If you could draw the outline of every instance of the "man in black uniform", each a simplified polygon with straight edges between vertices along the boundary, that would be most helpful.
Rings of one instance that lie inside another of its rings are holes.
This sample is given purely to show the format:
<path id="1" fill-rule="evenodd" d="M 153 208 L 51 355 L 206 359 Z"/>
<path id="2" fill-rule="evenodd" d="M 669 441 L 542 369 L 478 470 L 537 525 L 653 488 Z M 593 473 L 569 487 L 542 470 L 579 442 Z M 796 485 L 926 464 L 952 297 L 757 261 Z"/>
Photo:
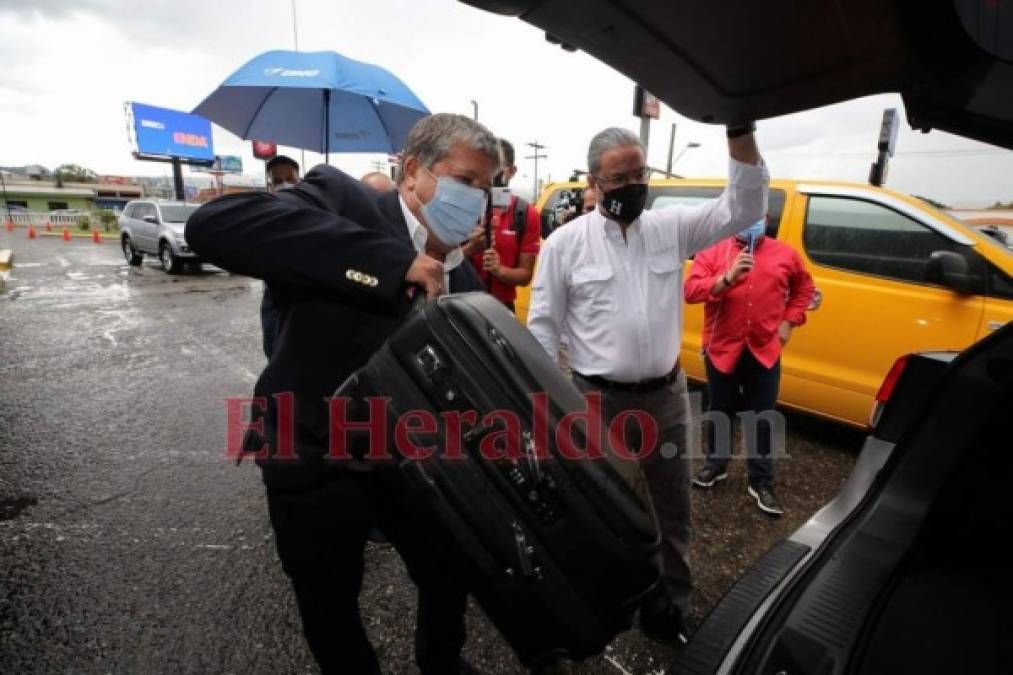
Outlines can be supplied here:
<path id="1" fill-rule="evenodd" d="M 363 572 L 363 551 L 370 529 L 376 525 L 398 550 L 419 590 L 415 657 L 424 675 L 475 672 L 459 659 L 464 640 L 465 591 L 453 569 L 446 569 L 392 504 L 374 471 L 352 470 L 341 460 L 328 460 L 329 434 L 327 397 L 376 350 L 400 322 L 408 283 L 424 284 L 429 295 L 481 289 L 481 282 L 458 248 L 485 212 L 485 194 L 499 165 L 497 140 L 480 124 L 458 115 L 434 115 L 419 122 L 409 136 L 402 160 L 398 190 L 380 196 L 334 167 L 317 166 L 297 186 L 274 194 L 252 193 L 225 196 L 200 208 L 187 223 L 186 238 L 203 259 L 230 271 L 264 279 L 279 311 L 277 343 L 255 387 L 255 396 L 266 397 L 265 434 L 268 449 L 259 456 L 279 557 L 293 585 L 308 644 L 324 673 L 372 674 L 381 672 L 359 616 L 358 598 Z M 293 394 L 295 461 L 277 458 L 278 394 Z M 264 439 L 249 433 L 243 446 L 249 451 L 260 450 Z"/>

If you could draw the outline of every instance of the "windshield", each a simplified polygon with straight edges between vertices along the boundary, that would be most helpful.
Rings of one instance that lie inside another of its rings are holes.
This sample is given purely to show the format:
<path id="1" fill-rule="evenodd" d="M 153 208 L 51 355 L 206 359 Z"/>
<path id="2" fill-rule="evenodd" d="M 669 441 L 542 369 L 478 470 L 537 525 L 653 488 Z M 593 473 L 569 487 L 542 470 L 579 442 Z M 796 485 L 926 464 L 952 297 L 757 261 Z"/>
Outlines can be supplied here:
<path id="1" fill-rule="evenodd" d="M 185 223 L 189 217 L 198 207 L 187 205 L 160 205 L 163 222 L 170 222 Z"/>
<path id="2" fill-rule="evenodd" d="M 978 231 L 983 235 L 983 239 L 989 246 L 1003 251 L 1008 254 L 1013 255 L 1013 240 L 1010 239 L 1010 235 L 1007 235 L 1008 239 L 1007 243 L 1005 244 L 987 233 Z"/>
<path id="3" fill-rule="evenodd" d="M 968 229 L 980 235 L 980 240 L 985 242 L 985 245 L 1003 252 L 1007 254 L 1013 254 L 1013 250 L 991 236 L 982 232 L 977 228 L 952 213 L 942 211 L 931 204 L 923 200 L 919 200 L 926 210 L 943 220 L 948 218 L 956 221 Z"/>

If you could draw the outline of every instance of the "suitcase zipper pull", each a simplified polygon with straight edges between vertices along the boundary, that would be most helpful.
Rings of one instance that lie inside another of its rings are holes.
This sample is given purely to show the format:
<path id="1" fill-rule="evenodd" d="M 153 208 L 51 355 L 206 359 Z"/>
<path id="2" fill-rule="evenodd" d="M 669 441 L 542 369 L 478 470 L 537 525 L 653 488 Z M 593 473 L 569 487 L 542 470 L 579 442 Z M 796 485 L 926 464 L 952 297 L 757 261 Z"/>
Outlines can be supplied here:
<path id="1" fill-rule="evenodd" d="M 541 469 L 539 465 L 536 449 L 531 433 L 525 430 L 522 435 L 523 446 L 529 469 L 533 477 L 536 484 L 540 484 L 542 481 Z"/>
<path id="2" fill-rule="evenodd" d="M 529 545 L 524 532 L 516 520 L 512 524 L 522 577 L 536 576 L 541 579 L 541 568 L 533 566 L 532 557 L 535 551 L 534 547 Z"/>

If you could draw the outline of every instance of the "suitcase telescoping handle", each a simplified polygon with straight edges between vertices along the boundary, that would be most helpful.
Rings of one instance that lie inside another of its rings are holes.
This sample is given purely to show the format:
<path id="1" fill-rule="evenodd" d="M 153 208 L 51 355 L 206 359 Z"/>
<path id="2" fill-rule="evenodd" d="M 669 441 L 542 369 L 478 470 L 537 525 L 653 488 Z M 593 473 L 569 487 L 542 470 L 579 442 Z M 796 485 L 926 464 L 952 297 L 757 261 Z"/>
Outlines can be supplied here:
<path id="1" fill-rule="evenodd" d="M 406 317 L 422 310 L 427 302 L 427 297 L 425 288 L 421 285 L 417 284 L 411 284 L 407 290 L 407 295 L 408 299 L 403 316 Z"/>

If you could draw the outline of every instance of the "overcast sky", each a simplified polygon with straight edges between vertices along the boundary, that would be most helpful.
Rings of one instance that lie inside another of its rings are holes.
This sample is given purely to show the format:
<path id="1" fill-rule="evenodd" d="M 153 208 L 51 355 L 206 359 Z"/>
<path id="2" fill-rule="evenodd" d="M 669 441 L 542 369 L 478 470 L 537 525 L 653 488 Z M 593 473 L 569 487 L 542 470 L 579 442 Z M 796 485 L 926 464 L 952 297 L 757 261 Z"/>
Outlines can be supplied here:
<path id="1" fill-rule="evenodd" d="M 123 106 L 127 100 L 189 111 L 245 61 L 266 50 L 293 48 L 292 3 L 288 0 L 201 1 L 179 0 L 112 1 L 0 0 L 0 23 L 5 29 L 0 49 L 0 165 L 78 163 L 104 174 L 161 175 L 165 166 L 132 160 Z M 530 192 L 534 169 L 523 144 L 536 140 L 547 145 L 548 160 L 539 167 L 541 178 L 566 179 L 574 168 L 586 169 L 586 146 L 593 133 L 613 124 L 639 131 L 639 121 L 631 115 L 633 82 L 586 54 L 565 52 L 545 41 L 542 32 L 518 20 L 488 14 L 450 0 L 296 0 L 300 50 L 330 50 L 383 66 L 398 75 L 435 112 L 472 113 L 471 99 L 478 101 L 479 119 L 495 133 L 515 142 L 520 170 L 513 187 Z M 899 96 L 883 95 L 761 122 L 758 140 L 775 177 L 822 178 L 865 182 L 874 153 L 883 108 L 904 108 Z M 936 131 L 923 136 L 903 125 L 887 186 L 965 207 L 1013 200 L 1013 153 Z M 686 152 L 675 166 L 678 173 L 694 176 L 725 176 L 728 157 L 721 128 L 691 122 L 664 108 L 661 120 L 652 123 L 649 164 L 664 167 L 672 122 L 677 124 L 676 152 L 691 140 L 702 145 Z M 258 173 L 248 143 L 216 128 L 215 152 L 242 155 L 247 174 Z M 332 155 L 331 162 L 356 176 L 370 169 L 374 155 Z M 305 153 L 310 166 L 322 160 L 320 155 Z M 299 150 L 284 150 L 297 158 Z"/>

